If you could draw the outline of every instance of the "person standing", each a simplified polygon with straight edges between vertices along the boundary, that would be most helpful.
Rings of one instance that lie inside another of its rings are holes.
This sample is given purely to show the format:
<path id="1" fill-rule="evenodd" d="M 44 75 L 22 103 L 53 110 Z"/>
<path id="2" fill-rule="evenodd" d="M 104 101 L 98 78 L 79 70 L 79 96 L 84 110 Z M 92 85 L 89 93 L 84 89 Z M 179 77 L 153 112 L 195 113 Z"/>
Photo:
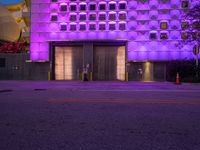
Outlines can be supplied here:
<path id="1" fill-rule="evenodd" d="M 84 80 L 82 81 L 88 81 L 88 67 L 87 66 L 85 67 L 84 65 L 83 70 L 84 76 Z"/>

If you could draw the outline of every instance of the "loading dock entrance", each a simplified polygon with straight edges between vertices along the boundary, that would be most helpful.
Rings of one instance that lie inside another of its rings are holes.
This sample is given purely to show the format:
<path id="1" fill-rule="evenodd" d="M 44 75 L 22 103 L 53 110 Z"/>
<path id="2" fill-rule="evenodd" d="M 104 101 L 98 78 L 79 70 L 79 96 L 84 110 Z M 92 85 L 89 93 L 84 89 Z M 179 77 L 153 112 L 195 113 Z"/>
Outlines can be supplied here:
<path id="1" fill-rule="evenodd" d="M 82 71 L 83 52 L 83 48 L 80 46 L 75 46 L 71 47 L 55 47 L 55 80 L 78 80 L 80 79 L 80 75 Z"/>
<path id="2" fill-rule="evenodd" d="M 94 80 L 124 80 L 125 78 L 125 46 L 94 46 L 94 61 L 93 59 L 94 65 L 93 71 L 94 73 Z"/>
<path id="3" fill-rule="evenodd" d="M 125 65 L 126 57 L 125 53 L 126 45 L 125 47 L 126 42 L 105 42 L 88 42 L 81 41 L 77 42 L 56 42 L 50 43 L 51 52 L 50 55 L 52 67 L 51 68 L 52 79 L 57 80 L 81 80 L 81 76 L 84 66 L 89 65 L 88 74 L 92 72 L 93 80 L 111 81 L 117 80 L 121 80 L 121 81 L 125 80 Z"/>

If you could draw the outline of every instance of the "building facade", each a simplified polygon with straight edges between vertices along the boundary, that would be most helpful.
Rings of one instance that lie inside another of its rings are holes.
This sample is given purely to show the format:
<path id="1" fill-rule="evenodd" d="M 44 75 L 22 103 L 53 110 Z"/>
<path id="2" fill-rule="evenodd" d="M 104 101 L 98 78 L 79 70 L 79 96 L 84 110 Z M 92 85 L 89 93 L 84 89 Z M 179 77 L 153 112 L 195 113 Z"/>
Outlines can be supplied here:
<path id="1" fill-rule="evenodd" d="M 166 65 L 168 61 L 179 59 L 189 59 L 194 58 L 192 51 L 194 45 L 187 45 L 182 48 L 178 47 L 179 43 L 183 38 L 187 38 L 187 29 L 190 22 L 183 19 L 182 15 L 191 7 L 194 2 L 187 0 L 31 0 L 31 35 L 30 58 L 31 62 L 45 63 L 49 63 L 49 70 L 51 75 L 51 79 L 60 80 L 80 80 L 83 69 L 87 68 L 90 75 L 95 80 L 125 80 L 127 76 L 131 80 L 150 81 L 166 79 Z"/>

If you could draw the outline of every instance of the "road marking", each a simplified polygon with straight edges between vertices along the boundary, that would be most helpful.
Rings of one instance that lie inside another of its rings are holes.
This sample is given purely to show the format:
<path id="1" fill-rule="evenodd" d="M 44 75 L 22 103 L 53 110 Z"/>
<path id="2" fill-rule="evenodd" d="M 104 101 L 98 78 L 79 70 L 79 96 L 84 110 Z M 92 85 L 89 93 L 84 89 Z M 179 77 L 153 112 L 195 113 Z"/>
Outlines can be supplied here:
<path id="1" fill-rule="evenodd" d="M 200 105 L 200 100 L 169 100 L 155 100 L 151 99 L 147 100 L 138 100 L 122 99 L 103 99 L 105 98 L 99 99 L 94 99 L 88 98 L 90 99 L 80 98 L 52 98 L 47 100 L 49 101 L 47 102 L 63 103 L 63 102 L 72 103 L 109 103 L 126 104 L 175 104 L 182 105 L 186 104 L 195 105 Z"/>

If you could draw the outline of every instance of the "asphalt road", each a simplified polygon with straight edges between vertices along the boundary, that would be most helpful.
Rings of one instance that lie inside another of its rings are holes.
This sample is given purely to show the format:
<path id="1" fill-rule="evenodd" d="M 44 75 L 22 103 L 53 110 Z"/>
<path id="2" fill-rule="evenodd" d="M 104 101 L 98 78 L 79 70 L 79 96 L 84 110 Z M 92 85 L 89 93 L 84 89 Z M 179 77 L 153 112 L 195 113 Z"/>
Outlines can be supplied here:
<path id="1" fill-rule="evenodd" d="M 176 85 L 166 82 L 106 82 L 89 82 L 43 81 L 0 81 L 0 150 L 200 150 L 200 84 L 188 84 Z"/>

